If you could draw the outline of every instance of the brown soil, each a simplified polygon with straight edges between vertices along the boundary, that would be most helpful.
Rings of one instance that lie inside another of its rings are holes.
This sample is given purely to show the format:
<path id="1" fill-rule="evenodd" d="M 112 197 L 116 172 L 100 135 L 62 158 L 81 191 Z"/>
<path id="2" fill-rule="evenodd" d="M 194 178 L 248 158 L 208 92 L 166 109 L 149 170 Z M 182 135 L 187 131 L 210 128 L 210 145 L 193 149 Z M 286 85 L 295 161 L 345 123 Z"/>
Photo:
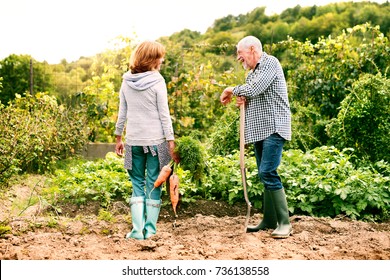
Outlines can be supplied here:
<path id="1" fill-rule="evenodd" d="M 263 231 L 256 233 L 244 233 L 244 226 L 246 211 L 246 204 L 232 205 L 216 201 L 199 201 L 180 206 L 178 217 L 175 222 L 170 204 L 166 203 L 161 210 L 157 234 L 148 240 L 140 241 L 123 238 L 132 225 L 128 206 L 119 201 L 109 210 L 113 215 L 112 220 L 102 219 L 102 215 L 98 215 L 98 206 L 91 204 L 81 208 L 65 207 L 60 215 L 56 213 L 51 206 L 38 199 L 34 205 L 20 209 L 15 214 L 15 202 L 24 196 L 28 202 L 32 189 L 20 184 L 2 197 L 0 208 L 0 221 L 12 228 L 11 232 L 2 235 L 0 239 L 0 259 L 39 260 L 43 259 L 56 260 L 123 260 L 127 259 L 138 260 L 171 260 L 175 259 L 186 260 L 244 260 L 253 259 L 276 260 L 390 260 L 390 223 L 375 224 L 341 218 L 336 219 L 301 216 L 291 216 L 291 222 L 295 233 L 287 239 L 276 240 L 270 237 L 271 231 Z M 261 213 L 252 213 L 250 223 L 255 225 L 261 217 Z"/>

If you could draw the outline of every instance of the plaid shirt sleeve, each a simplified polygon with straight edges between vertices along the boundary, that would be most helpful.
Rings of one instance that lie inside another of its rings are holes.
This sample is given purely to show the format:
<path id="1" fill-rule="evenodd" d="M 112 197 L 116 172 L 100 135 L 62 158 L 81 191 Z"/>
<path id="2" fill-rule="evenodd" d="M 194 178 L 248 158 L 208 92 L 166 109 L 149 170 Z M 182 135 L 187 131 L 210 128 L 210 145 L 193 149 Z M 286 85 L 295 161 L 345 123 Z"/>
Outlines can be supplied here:
<path id="1" fill-rule="evenodd" d="M 243 96 L 247 98 L 245 131 L 245 143 L 252 143 L 263 140 L 272 134 L 277 133 L 286 140 L 291 140 L 291 115 L 287 92 L 287 86 L 282 68 L 277 58 L 268 55 L 264 51 L 255 69 L 248 74 L 245 84 L 236 86 L 233 90 L 233 94 L 237 96 Z"/>

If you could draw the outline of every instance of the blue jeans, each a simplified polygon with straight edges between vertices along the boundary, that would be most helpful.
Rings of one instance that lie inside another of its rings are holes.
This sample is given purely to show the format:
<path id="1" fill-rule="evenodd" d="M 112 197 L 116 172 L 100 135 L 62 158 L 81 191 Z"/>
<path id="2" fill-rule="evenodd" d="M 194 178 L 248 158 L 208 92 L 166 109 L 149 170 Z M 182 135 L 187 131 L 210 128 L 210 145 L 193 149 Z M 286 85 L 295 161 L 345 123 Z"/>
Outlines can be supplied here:
<path id="1" fill-rule="evenodd" d="M 132 146 L 132 170 L 127 170 L 131 180 L 133 189 L 132 196 L 135 197 L 144 197 L 152 199 L 159 200 L 161 196 L 161 187 L 159 187 L 154 189 L 154 184 L 159 174 L 160 170 L 159 165 L 160 165 L 158 155 L 153 156 L 149 150 L 145 153 L 142 146 Z M 153 147 L 157 154 L 157 147 L 153 146 Z"/>
<path id="2" fill-rule="evenodd" d="M 285 140 L 279 134 L 275 133 L 267 138 L 261 141 L 254 143 L 254 147 L 256 160 L 258 169 L 258 173 L 260 178 L 263 183 L 266 190 L 277 190 L 283 188 L 280 177 L 277 172 L 277 169 L 280 164 L 282 156 L 283 147 Z"/>

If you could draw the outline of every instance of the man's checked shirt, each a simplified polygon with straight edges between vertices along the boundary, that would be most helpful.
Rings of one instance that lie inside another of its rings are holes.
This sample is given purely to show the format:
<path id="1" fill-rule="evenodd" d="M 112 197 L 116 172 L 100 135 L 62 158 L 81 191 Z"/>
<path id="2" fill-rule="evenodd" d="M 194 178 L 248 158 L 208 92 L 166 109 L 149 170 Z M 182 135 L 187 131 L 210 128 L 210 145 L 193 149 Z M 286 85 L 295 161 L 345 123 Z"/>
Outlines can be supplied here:
<path id="1" fill-rule="evenodd" d="M 255 69 L 249 72 L 245 84 L 234 87 L 233 92 L 234 96 L 241 96 L 246 97 L 245 128 L 245 143 L 254 143 L 263 140 L 272 134 L 277 133 L 286 140 L 291 140 L 291 113 L 288 98 L 286 82 L 282 68 L 278 59 L 264 52 L 263 53 Z"/>

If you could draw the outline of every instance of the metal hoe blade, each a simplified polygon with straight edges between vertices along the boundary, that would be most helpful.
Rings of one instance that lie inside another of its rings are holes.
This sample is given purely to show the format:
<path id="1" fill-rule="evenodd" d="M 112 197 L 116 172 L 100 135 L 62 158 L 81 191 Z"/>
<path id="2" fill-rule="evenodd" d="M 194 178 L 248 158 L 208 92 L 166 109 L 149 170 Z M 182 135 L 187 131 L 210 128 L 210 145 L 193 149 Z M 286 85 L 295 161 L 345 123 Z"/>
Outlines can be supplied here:
<path id="1" fill-rule="evenodd" d="M 244 228 L 245 233 L 247 230 L 251 209 L 251 204 L 248 197 L 247 187 L 246 180 L 245 156 L 245 104 L 241 104 L 240 107 L 240 167 L 242 179 L 242 183 L 244 192 L 244 196 L 247 206 L 247 213 Z"/>

